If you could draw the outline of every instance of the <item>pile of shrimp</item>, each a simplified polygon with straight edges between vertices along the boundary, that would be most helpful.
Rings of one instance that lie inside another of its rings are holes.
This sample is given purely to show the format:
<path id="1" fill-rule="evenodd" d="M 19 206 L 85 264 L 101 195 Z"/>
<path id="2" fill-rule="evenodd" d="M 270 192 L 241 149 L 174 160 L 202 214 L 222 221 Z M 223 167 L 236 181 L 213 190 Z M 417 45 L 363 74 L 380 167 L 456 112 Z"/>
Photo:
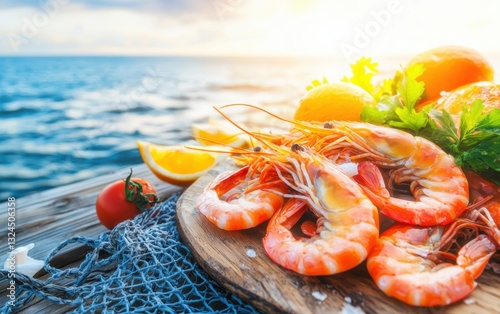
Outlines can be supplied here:
<path id="1" fill-rule="evenodd" d="M 314 276 L 332 275 L 349 270 L 364 262 L 376 285 L 387 295 L 414 306 L 435 306 L 451 304 L 467 297 L 476 288 L 476 281 L 500 246 L 500 187 L 473 173 L 465 173 L 455 163 L 454 159 L 430 141 L 396 129 L 359 122 L 334 121 L 322 123 L 287 120 L 266 111 L 270 115 L 291 123 L 291 131 L 276 134 L 250 131 L 236 125 L 251 137 L 252 149 L 233 149 L 233 158 L 240 166 L 237 170 L 221 173 L 208 185 L 197 199 L 196 207 L 210 222 L 224 230 L 239 230 L 252 228 L 268 221 L 263 246 L 268 257 L 283 268 L 305 275 Z M 215 110 L 231 121 L 219 108 Z"/>

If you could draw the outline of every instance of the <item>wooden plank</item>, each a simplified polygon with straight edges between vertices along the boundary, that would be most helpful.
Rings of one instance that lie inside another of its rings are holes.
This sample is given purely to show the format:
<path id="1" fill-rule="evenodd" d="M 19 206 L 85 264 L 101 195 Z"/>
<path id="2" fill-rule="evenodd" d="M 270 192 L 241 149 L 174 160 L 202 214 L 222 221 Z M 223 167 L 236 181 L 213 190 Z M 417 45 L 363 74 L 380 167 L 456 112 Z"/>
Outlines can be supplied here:
<path id="1" fill-rule="evenodd" d="M 59 243 L 73 236 L 83 236 L 94 237 L 108 230 L 100 224 L 95 213 L 95 201 L 102 188 L 112 182 L 125 178 L 130 173 L 130 167 L 112 173 L 84 181 L 56 188 L 22 198 L 16 199 L 16 246 L 21 246 L 34 242 L 37 246 L 29 253 L 36 258 L 43 258 L 54 247 Z M 134 176 L 147 179 L 152 183 L 161 199 L 177 191 L 181 192 L 182 188 L 168 184 L 156 178 L 145 164 L 132 167 Z M 0 206 L 2 210 L 0 221 L 6 224 L 7 220 L 7 204 L 3 202 Z M 5 257 L 10 249 L 5 245 L 0 247 L 0 256 Z M 7 238 L 7 228 L 0 228 L 0 238 Z"/>
<path id="2" fill-rule="evenodd" d="M 121 180 L 129 174 L 131 168 L 126 168 L 99 177 L 33 194 L 16 200 L 16 224 L 15 235 L 16 247 L 22 246 L 35 242 L 35 247 L 30 252 L 30 256 L 37 259 L 44 259 L 49 253 L 54 248 L 60 243 L 74 236 L 79 236 L 95 238 L 108 230 L 100 224 L 95 212 L 95 201 L 99 192 L 107 185 L 117 180 Z M 184 190 L 183 188 L 166 183 L 160 180 L 149 170 L 145 164 L 141 164 L 132 167 L 134 177 L 141 177 L 151 182 L 155 188 L 160 199 L 164 199 L 173 193 Z M 79 244 L 62 251 L 53 261 L 55 267 L 62 267 L 72 264 L 77 265 L 85 255 L 86 249 Z M 0 229 L 0 238 L 7 239 L 7 203 L 1 203 L 0 223 L 6 225 Z M 6 289 L 8 282 L 4 277 L 0 282 L 0 304 L 4 304 L 6 300 Z M 36 307 L 38 311 L 44 310 L 54 312 L 53 303 L 46 301 L 38 301 Z M 6 260 L 9 250 L 6 240 L 0 248 L 0 255 L 2 262 Z"/>
<path id="3" fill-rule="evenodd" d="M 180 235 L 202 267 L 216 280 L 227 289 L 247 302 L 266 313 L 340 313 L 347 305 L 346 298 L 350 298 L 366 313 L 469 313 L 496 313 L 500 307 L 500 277 L 487 269 L 478 280 L 478 288 L 468 297 L 475 303 L 469 304 L 462 302 L 447 306 L 427 308 L 410 306 L 387 296 L 379 290 L 367 272 L 365 263 L 347 272 L 332 276 L 314 277 L 303 276 L 279 267 L 268 258 L 262 246 L 262 240 L 265 234 L 265 225 L 242 231 L 223 231 L 212 224 L 195 209 L 196 198 L 210 182 L 221 170 L 214 169 L 198 180 L 183 193 L 177 204 L 177 221 Z M 315 299 L 316 291 L 327 296 L 325 300 Z M 255 250 L 256 258 L 246 254 L 248 249 Z"/>

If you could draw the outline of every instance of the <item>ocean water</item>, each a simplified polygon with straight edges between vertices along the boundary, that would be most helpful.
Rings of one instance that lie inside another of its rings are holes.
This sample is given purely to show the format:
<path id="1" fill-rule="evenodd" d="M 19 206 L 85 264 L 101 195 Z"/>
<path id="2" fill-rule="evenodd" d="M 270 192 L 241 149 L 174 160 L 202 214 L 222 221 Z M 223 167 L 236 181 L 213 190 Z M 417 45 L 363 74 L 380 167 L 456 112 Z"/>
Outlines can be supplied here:
<path id="1" fill-rule="evenodd" d="M 11 196 L 18 198 L 32 193 L 83 180 L 142 162 L 136 144 L 137 139 L 168 145 L 184 142 L 190 139 L 192 123 L 205 121 L 210 117 L 219 116 L 212 107 L 233 103 L 249 103 L 268 108 L 278 108 L 286 113 L 296 107 L 308 84 L 314 79 L 339 78 L 349 71 L 348 64 L 341 60 L 311 58 L 307 59 L 287 58 L 212 58 L 190 57 L 0 57 L 0 202 Z"/>

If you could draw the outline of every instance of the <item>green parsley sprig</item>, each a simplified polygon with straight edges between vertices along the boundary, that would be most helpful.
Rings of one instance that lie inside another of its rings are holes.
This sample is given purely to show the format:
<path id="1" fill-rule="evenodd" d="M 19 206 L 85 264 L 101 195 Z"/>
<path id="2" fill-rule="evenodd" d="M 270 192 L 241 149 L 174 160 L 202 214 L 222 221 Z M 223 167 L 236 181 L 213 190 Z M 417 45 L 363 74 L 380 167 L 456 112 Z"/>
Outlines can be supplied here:
<path id="1" fill-rule="evenodd" d="M 500 184 L 500 109 L 496 108 L 487 113 L 483 113 L 484 106 L 481 100 L 476 100 L 468 106 L 464 104 L 458 128 L 450 113 L 445 110 L 435 110 L 431 104 L 418 111 L 414 108 L 425 91 L 424 83 L 416 80 L 425 70 L 422 64 L 414 64 L 397 73 L 392 82 L 393 92 L 389 94 L 387 88 L 377 90 L 371 82 L 374 74 L 373 67 L 369 68 L 371 72 L 359 70 L 359 64 L 367 63 L 366 58 L 358 60 L 358 67 L 352 68 L 354 76 L 348 80 L 362 87 L 375 97 L 379 97 L 376 107 L 365 106 L 361 114 L 361 121 L 393 127 L 431 140 L 455 158 L 456 163 L 466 171 L 470 169 Z"/>

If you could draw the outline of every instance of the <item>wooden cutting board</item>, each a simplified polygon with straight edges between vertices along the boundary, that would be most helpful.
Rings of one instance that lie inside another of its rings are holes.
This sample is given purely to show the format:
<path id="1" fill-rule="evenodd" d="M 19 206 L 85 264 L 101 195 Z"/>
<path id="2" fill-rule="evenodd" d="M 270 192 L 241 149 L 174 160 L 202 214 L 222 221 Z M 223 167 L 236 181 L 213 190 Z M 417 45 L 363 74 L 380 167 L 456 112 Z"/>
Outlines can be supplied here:
<path id="1" fill-rule="evenodd" d="M 267 257 L 262 245 L 262 239 L 265 234 L 266 223 L 253 229 L 242 231 L 225 231 L 217 228 L 195 209 L 196 198 L 216 175 L 230 166 L 225 165 L 211 171 L 199 179 L 182 194 L 177 205 L 177 223 L 182 240 L 186 243 L 203 269 L 225 288 L 264 313 L 341 313 L 354 313 L 352 305 L 367 313 L 498 313 L 500 306 L 500 276 L 487 269 L 477 281 L 479 285 L 466 301 L 443 307 L 423 308 L 409 306 L 395 299 L 388 297 L 378 289 L 367 272 L 365 263 L 347 272 L 335 275 L 318 277 L 308 277 L 286 270 L 275 264 Z"/>

